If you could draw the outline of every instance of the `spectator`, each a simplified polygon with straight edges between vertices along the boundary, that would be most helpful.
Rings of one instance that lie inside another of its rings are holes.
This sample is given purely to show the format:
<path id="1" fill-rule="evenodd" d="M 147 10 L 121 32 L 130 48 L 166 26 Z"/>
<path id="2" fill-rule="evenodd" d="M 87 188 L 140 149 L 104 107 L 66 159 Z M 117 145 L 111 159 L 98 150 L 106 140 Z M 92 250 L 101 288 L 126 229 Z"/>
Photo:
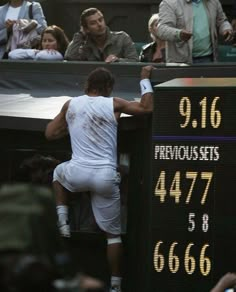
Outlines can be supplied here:
<path id="1" fill-rule="evenodd" d="M 109 29 L 106 25 L 102 12 L 95 8 L 90 8 L 83 11 L 80 18 L 80 32 L 76 33 L 75 34 L 72 41 L 69 45 L 65 55 L 65 59 L 69 60 L 86 61 L 104 61 L 108 63 L 115 62 L 134 62 L 138 61 L 138 57 L 136 49 L 134 44 L 132 40 L 128 34 L 122 31 L 118 32 L 114 32 Z"/>
<path id="2" fill-rule="evenodd" d="M 233 28 L 234 36 L 233 45 L 236 46 L 236 0 L 234 0 L 232 12 L 232 23 L 231 23 Z"/>
<path id="3" fill-rule="evenodd" d="M 40 185 L 48 186 L 52 187 L 53 173 L 56 166 L 61 162 L 52 156 L 48 155 L 35 154 L 31 157 L 24 159 L 17 170 L 15 176 L 14 181 L 27 182 Z M 78 194 L 74 194 L 70 197 L 69 202 L 69 207 L 71 218 L 70 222 L 70 226 L 75 230 L 98 231 L 98 228 L 93 215 L 92 210 L 89 193 L 80 193 L 78 198 Z M 79 203 L 79 208 L 77 207 Z"/>
<path id="4" fill-rule="evenodd" d="M 0 59 L 7 58 L 7 44 L 12 33 L 13 26 L 17 20 L 24 19 L 29 19 L 27 20 L 34 19 L 37 23 L 36 31 L 40 34 L 47 25 L 40 3 L 34 2 L 32 3 L 28 1 L 20 0 L 11 0 L 0 8 Z"/>
<path id="5" fill-rule="evenodd" d="M 223 11 L 219 0 L 194 0 L 190 1 L 186 0 L 163 0 L 160 4 L 159 11 L 160 21 L 156 33 L 159 38 L 167 41 L 167 47 L 166 56 L 167 62 L 194 63 L 199 63 L 212 62 L 217 60 L 217 50 L 218 42 L 217 37 L 218 31 L 223 37 L 226 42 L 231 40 L 233 36 L 232 27 L 228 21 Z"/>
<path id="6" fill-rule="evenodd" d="M 19 168 L 17 171 L 17 181 L 21 181 L 22 182 L 36 184 L 46 186 L 51 186 L 53 177 L 53 172 L 55 168 L 60 162 L 60 161 L 53 157 L 48 155 L 46 156 L 40 154 L 36 154 L 26 159 L 21 163 Z"/>
<path id="7" fill-rule="evenodd" d="M 142 47 L 139 58 L 141 62 L 148 62 L 165 63 L 165 41 L 161 40 L 156 36 L 155 31 L 157 30 L 157 26 L 159 21 L 159 13 L 153 14 L 149 20 L 148 25 L 148 29 L 150 33 L 151 38 L 154 41 Z"/>
<path id="8" fill-rule="evenodd" d="M 114 79 L 110 72 L 103 68 L 96 68 L 88 77 L 85 89 L 85 95 L 74 98 L 64 104 L 60 113 L 47 126 L 45 133 L 46 137 L 51 140 L 58 139 L 66 135 L 69 130 L 72 148 L 72 159 L 59 165 L 55 168 L 53 186 L 55 194 L 59 221 L 58 225 L 62 234 L 69 237 L 70 233 L 68 222 L 68 213 L 67 198 L 69 192 L 90 191 L 93 211 L 96 221 L 100 228 L 106 233 L 107 239 L 107 256 L 111 271 L 111 292 L 121 292 L 121 262 L 122 252 L 120 212 L 120 194 L 119 189 L 120 177 L 117 171 L 117 123 L 122 112 L 135 115 L 149 113 L 152 111 L 152 87 L 149 78 L 153 67 L 149 66 L 142 68 L 140 85 L 142 94 L 141 102 L 131 102 L 115 97 L 109 97 L 112 91 L 114 83 Z"/>
<path id="9" fill-rule="evenodd" d="M 39 49 L 16 49 L 12 51 L 8 54 L 9 59 L 25 59 L 46 60 L 62 60 L 64 59 L 64 55 L 69 42 L 67 37 L 64 32 L 61 28 L 55 25 L 53 25 L 44 29 L 42 33 L 40 45 Z"/>
<path id="10" fill-rule="evenodd" d="M 212 292 L 224 292 L 229 288 L 234 288 L 236 285 L 236 273 L 227 273 L 223 276 L 222 276 L 215 286 L 211 291 Z"/>
<path id="11" fill-rule="evenodd" d="M 47 188 L 30 184 L 24 184 L 19 183 L 12 185 L 3 185 L 0 189 L 0 291 L 5 292 L 13 291 L 17 292 L 36 291 L 34 292 L 73 291 L 96 291 L 91 289 L 99 289 L 99 291 L 104 291 L 104 285 L 100 280 L 78 273 L 74 264 L 73 260 L 62 243 L 57 226 L 57 218 L 54 197 L 50 190 Z M 57 161 L 52 158 L 48 157 L 41 161 L 39 156 L 34 160 L 26 162 L 35 172 L 37 163 L 41 169 L 49 170 Z M 47 172 L 42 171 L 42 178 L 47 178 Z M 41 174 L 37 174 L 37 182 Z"/>
<path id="12" fill-rule="evenodd" d="M 47 189 L 42 187 L 24 184 L 14 184 L 12 185 L 5 185 L 0 188 L 0 253 L 0 257 L 1 259 L 3 254 L 17 253 L 32 254 L 36 256 L 41 256 L 47 258 L 52 263 L 56 260 L 56 255 L 64 252 L 64 248 L 62 244 L 56 224 L 57 222 L 57 217 L 54 198 L 53 194 Z"/>

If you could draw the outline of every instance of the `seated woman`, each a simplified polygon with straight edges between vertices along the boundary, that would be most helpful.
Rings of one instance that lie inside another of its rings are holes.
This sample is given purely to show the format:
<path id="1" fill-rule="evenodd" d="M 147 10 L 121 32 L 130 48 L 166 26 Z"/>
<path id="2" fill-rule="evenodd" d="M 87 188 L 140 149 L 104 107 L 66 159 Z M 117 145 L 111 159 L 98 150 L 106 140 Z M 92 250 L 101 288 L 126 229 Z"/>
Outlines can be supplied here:
<path id="1" fill-rule="evenodd" d="M 161 63 L 165 63 L 165 41 L 161 40 L 160 39 L 156 37 L 156 35 L 155 31 L 157 30 L 157 26 L 159 21 L 159 16 L 156 12 L 156 14 L 153 14 L 149 20 L 148 25 L 148 29 L 150 33 L 150 35 L 153 40 L 154 41 L 150 43 L 143 46 L 140 53 L 139 60 L 142 62 L 150 62 Z"/>
<path id="2" fill-rule="evenodd" d="M 22 59 L 45 60 L 63 60 L 64 58 L 64 54 L 68 45 L 69 42 L 67 37 L 64 32 L 61 28 L 55 25 L 54 25 L 46 27 L 42 33 L 40 45 L 39 49 L 16 49 L 10 52 L 9 53 L 8 58 L 16 60 L 17 59 Z"/>

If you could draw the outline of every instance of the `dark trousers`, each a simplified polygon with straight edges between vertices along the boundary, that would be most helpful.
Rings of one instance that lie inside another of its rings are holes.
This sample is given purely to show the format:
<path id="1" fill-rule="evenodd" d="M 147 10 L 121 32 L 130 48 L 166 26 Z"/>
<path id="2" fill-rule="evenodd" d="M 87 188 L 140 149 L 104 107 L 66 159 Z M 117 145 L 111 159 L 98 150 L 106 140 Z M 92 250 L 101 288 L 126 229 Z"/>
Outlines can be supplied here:
<path id="1" fill-rule="evenodd" d="M 209 63 L 213 62 L 213 54 L 205 56 L 193 57 L 193 64 L 204 63 Z"/>

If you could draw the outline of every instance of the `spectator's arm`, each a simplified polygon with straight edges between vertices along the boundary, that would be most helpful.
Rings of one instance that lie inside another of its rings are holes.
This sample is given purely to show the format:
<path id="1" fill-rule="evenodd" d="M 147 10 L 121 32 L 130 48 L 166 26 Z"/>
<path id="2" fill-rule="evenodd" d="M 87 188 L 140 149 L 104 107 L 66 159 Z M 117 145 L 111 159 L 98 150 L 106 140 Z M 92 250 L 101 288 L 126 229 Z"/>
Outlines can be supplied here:
<path id="1" fill-rule="evenodd" d="M 128 34 L 124 33 L 124 42 L 123 49 L 124 47 L 123 53 L 123 57 L 121 58 L 119 58 L 119 62 L 138 62 L 139 60 L 136 48 L 134 43 L 131 38 Z"/>
<path id="2" fill-rule="evenodd" d="M 176 12 L 175 3 L 172 1 L 168 1 L 164 0 L 160 3 L 159 10 L 159 14 L 160 20 L 157 27 L 156 33 L 157 37 L 163 40 L 170 41 L 180 41 L 180 35 L 182 28 L 181 29 L 176 27 L 177 25 Z"/>
<path id="3" fill-rule="evenodd" d="M 51 50 L 43 49 L 45 50 L 37 51 L 39 52 L 35 55 L 35 59 L 38 60 L 59 61 L 63 60 L 63 57 L 61 53 L 55 50 Z"/>
<path id="4" fill-rule="evenodd" d="M 65 53 L 65 58 L 66 60 L 77 61 L 81 61 L 82 59 L 83 47 L 85 43 L 85 36 L 80 32 L 76 33 L 75 32 L 73 39 L 69 44 Z"/>
<path id="5" fill-rule="evenodd" d="M 224 35 L 224 32 L 228 30 L 231 31 L 232 31 L 232 27 L 227 18 L 224 12 L 223 11 L 222 6 L 220 2 L 221 1 L 217 1 L 217 10 L 216 25 L 219 30 L 219 33 L 222 35 Z"/>
<path id="6" fill-rule="evenodd" d="M 3 7 L 0 7 L 0 45 L 5 45 L 7 43 L 8 37 L 8 31 L 7 29 L 5 17 L 6 17 L 7 9 L 5 6 L 1 6 Z M 4 11 L 5 9 L 5 13 Z"/>
<path id="7" fill-rule="evenodd" d="M 40 35 L 42 31 L 47 27 L 47 23 L 41 6 L 40 3 L 34 2 L 33 3 L 32 9 L 33 19 L 36 20 L 38 22 L 37 31 Z"/>
<path id="8" fill-rule="evenodd" d="M 35 59 L 35 58 L 37 51 L 33 49 L 23 49 L 19 48 L 21 49 L 16 49 L 9 52 L 8 57 L 8 58 L 13 60 L 28 59 Z"/>
<path id="9" fill-rule="evenodd" d="M 2 45 L 6 44 L 8 39 L 8 35 L 7 28 L 5 27 L 1 27 L 0 30 L 0 45 Z"/>

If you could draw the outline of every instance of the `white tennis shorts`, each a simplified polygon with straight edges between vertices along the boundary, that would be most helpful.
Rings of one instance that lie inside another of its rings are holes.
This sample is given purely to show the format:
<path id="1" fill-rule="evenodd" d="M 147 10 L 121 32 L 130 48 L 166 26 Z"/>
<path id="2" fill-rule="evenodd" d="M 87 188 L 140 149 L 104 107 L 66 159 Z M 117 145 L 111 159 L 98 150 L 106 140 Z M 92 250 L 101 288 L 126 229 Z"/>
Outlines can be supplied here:
<path id="1" fill-rule="evenodd" d="M 76 164 L 70 161 L 59 164 L 55 169 L 53 176 L 53 181 L 57 181 L 68 190 L 71 192 L 85 192 L 89 191 L 91 195 L 91 203 L 95 219 L 99 227 L 104 231 L 111 234 L 117 235 L 121 233 L 120 204 L 120 192 L 119 188 L 120 180 L 120 174 L 115 169 L 110 167 L 102 168 L 97 168 L 87 167 Z"/>

